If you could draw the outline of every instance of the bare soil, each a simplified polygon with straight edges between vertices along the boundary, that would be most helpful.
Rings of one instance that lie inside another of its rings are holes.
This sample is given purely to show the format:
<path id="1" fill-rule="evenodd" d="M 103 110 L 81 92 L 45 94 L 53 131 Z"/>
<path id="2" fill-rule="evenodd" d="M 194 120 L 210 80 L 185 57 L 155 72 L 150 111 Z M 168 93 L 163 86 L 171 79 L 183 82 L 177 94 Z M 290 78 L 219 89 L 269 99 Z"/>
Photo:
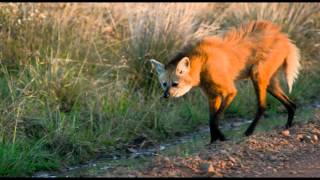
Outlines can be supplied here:
<path id="1" fill-rule="evenodd" d="M 111 172 L 104 175 L 110 177 L 121 176 L 128 177 L 320 177 L 320 111 L 316 111 L 314 119 L 306 123 L 299 122 L 293 125 L 288 132 L 279 128 L 266 132 L 257 133 L 240 141 L 233 141 L 217 142 L 206 147 L 193 154 L 186 157 L 177 156 L 171 157 L 162 155 L 155 158 L 143 168 L 139 170 L 134 170 L 122 167 L 116 168 Z"/>

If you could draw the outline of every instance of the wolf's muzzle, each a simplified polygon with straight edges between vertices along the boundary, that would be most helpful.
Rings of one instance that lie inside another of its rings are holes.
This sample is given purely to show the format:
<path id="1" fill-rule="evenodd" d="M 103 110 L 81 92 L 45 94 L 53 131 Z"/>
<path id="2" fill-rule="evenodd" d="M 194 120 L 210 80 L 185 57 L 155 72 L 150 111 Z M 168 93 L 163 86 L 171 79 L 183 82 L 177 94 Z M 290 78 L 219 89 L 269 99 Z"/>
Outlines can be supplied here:
<path id="1" fill-rule="evenodd" d="M 169 88 L 167 88 L 164 93 L 163 96 L 164 98 L 168 98 L 170 96 L 169 92 Z"/>

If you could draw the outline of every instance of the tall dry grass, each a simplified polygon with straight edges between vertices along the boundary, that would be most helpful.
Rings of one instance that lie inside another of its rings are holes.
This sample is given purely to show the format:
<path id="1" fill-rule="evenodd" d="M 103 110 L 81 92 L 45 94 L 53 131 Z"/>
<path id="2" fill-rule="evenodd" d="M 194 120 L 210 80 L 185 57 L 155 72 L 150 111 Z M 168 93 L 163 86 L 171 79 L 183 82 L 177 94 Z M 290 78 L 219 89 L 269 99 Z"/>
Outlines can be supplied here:
<path id="1" fill-rule="evenodd" d="M 315 30 L 312 27 L 315 19 L 310 17 L 320 11 L 320 3 L 238 3 L 236 4 L 231 4 L 229 7 L 228 14 L 230 15 L 227 21 L 227 25 L 234 25 L 239 24 L 239 22 L 245 23 L 251 20 L 268 20 L 280 25 L 281 25 L 283 31 L 289 34 L 290 38 L 297 41 L 302 41 L 305 34 Z"/>
<path id="2" fill-rule="evenodd" d="M 131 80 L 134 87 L 140 88 L 150 88 L 148 93 L 150 94 L 158 84 L 154 84 L 154 78 L 150 80 L 150 65 L 147 60 L 151 58 L 155 58 L 167 63 L 171 55 L 182 46 L 204 36 L 216 34 L 216 30 L 219 28 L 217 21 L 201 21 L 201 17 L 207 14 L 215 8 L 215 4 L 187 3 L 146 3 L 130 4 L 124 4 L 124 10 L 128 25 L 129 40 L 125 51 L 129 59 L 128 63 L 134 72 L 134 75 Z"/>

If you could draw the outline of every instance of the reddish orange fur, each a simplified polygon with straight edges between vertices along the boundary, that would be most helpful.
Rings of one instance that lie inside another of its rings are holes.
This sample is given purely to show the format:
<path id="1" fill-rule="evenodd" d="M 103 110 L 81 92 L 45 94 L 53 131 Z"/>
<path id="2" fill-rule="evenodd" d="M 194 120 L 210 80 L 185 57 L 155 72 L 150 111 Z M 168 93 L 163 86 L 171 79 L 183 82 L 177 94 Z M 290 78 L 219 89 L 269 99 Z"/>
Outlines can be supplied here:
<path id="1" fill-rule="evenodd" d="M 265 21 L 254 21 L 238 29 L 234 29 L 226 33 L 226 34 L 223 38 L 213 37 L 204 38 L 195 48 L 207 57 L 197 56 L 195 58 L 191 58 L 191 69 L 190 76 L 193 78 L 192 83 L 195 85 L 200 85 L 200 79 L 205 80 L 201 85 L 206 93 L 209 97 L 213 94 L 223 94 L 230 91 L 234 91 L 234 81 L 250 77 L 267 87 L 268 86 L 270 79 L 274 74 L 284 63 L 285 59 L 289 53 L 290 41 L 286 35 L 280 32 L 280 28 L 272 23 Z M 215 83 L 215 87 L 204 85 L 206 81 L 211 81 Z M 255 75 L 259 73 L 259 77 Z"/>
<path id="2" fill-rule="evenodd" d="M 188 75 L 184 77 L 182 81 L 187 81 L 194 86 L 200 86 L 207 96 L 209 101 L 210 115 L 211 143 L 217 139 L 224 140 L 225 138 L 218 128 L 218 117 L 229 105 L 237 94 L 237 90 L 235 86 L 235 81 L 247 78 L 251 78 L 255 88 L 257 96 L 258 106 L 257 113 L 253 122 L 248 129 L 245 134 L 250 135 L 253 131 L 256 124 L 266 108 L 266 95 L 267 91 L 280 101 L 288 110 L 288 121 L 286 127 L 290 128 L 295 109 L 295 105 L 284 93 L 279 85 L 277 73 L 280 67 L 286 68 L 289 63 L 291 70 L 286 75 L 291 77 L 292 82 L 288 83 L 290 89 L 295 77 L 293 74 L 298 73 L 299 57 L 299 51 L 286 35 L 280 31 L 280 27 L 267 21 L 253 21 L 237 29 L 233 29 L 226 33 L 223 38 L 215 37 L 207 37 L 200 41 L 194 48 L 191 53 L 187 52 L 182 53 L 167 65 L 168 70 L 173 69 L 180 58 L 184 55 L 190 58 L 190 70 Z"/>

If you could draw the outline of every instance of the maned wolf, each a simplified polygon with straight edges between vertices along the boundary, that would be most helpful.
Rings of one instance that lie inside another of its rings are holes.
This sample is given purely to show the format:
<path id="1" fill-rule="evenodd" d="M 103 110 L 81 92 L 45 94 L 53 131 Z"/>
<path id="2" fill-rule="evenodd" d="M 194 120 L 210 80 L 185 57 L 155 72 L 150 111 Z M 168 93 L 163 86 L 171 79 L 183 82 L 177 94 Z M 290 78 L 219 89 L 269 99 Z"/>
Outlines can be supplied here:
<path id="1" fill-rule="evenodd" d="M 300 57 L 299 50 L 284 33 L 281 32 L 279 27 L 267 21 L 253 21 L 237 29 L 233 29 L 227 32 L 222 38 L 216 37 L 207 37 L 191 45 L 185 46 L 168 64 L 164 65 L 153 59 L 150 60 L 152 65 L 156 68 L 159 80 L 164 91 L 164 97 L 179 97 L 185 94 L 193 87 L 199 87 L 206 95 L 208 99 L 209 105 L 211 143 L 218 139 L 222 141 L 227 140 L 219 128 L 218 121 L 220 116 L 231 103 L 237 93 L 235 82 L 242 79 L 249 78 L 252 80 L 256 93 L 258 105 L 256 114 L 253 121 L 245 132 L 246 137 L 252 134 L 260 118 L 266 109 L 266 94 L 268 92 L 282 103 L 286 108 L 288 112 L 288 119 L 285 128 L 288 129 L 292 124 L 296 106 L 288 97 L 284 92 L 280 86 L 279 78 L 280 70 L 284 71 L 288 87 L 290 93 L 294 82 L 297 77 L 300 66 L 299 59 Z"/>

